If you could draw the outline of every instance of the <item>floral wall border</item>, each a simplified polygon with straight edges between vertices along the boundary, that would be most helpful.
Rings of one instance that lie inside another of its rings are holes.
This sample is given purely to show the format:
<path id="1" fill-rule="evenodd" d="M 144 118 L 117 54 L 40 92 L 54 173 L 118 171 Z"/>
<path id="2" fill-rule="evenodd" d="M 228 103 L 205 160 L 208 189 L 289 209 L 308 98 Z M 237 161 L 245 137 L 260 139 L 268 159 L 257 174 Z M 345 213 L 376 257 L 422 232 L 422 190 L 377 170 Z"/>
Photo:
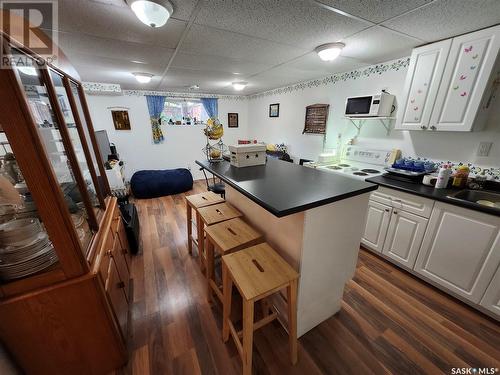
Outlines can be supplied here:
<path id="1" fill-rule="evenodd" d="M 85 91 L 91 94 L 98 94 L 101 92 L 104 94 L 120 94 L 128 96 L 135 96 L 156 95 L 165 96 L 173 98 L 215 98 L 227 100 L 250 100 L 257 99 L 273 95 L 280 95 L 302 90 L 328 85 L 334 85 L 339 82 L 345 82 L 349 80 L 353 80 L 367 78 L 373 75 L 379 75 L 391 71 L 397 71 L 409 67 L 410 57 L 405 57 L 351 71 L 341 73 L 337 73 L 318 79 L 301 82 L 287 86 L 249 95 L 224 95 L 194 92 L 151 91 L 145 90 L 121 90 L 120 85 L 112 84 L 89 82 L 84 82 L 83 84 Z"/>
<path id="2" fill-rule="evenodd" d="M 248 95 L 247 97 L 249 100 L 262 98 L 273 95 L 278 95 L 290 93 L 296 91 L 328 85 L 333 85 L 339 82 L 344 82 L 348 80 L 355 80 L 361 78 L 367 78 L 376 74 L 380 75 L 389 71 L 398 71 L 409 66 L 410 60 L 410 56 L 386 62 L 347 72 L 333 74 L 320 79 L 318 79 L 302 82 L 280 88 L 270 90 L 255 94 Z"/>

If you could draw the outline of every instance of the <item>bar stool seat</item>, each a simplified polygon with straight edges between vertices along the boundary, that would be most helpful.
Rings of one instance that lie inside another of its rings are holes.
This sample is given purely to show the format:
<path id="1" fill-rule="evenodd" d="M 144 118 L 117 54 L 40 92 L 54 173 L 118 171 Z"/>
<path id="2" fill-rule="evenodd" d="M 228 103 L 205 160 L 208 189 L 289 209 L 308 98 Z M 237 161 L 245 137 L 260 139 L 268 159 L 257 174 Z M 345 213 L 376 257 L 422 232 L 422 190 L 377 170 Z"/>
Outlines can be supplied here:
<path id="1" fill-rule="evenodd" d="M 289 345 L 290 357 L 292 364 L 297 364 L 297 287 L 299 274 L 265 242 L 238 252 L 222 256 L 223 288 L 223 341 L 228 341 L 230 332 L 234 340 L 243 363 L 243 375 L 250 375 L 252 370 L 253 331 L 260 328 L 277 318 L 276 311 L 269 312 L 259 322 L 254 322 L 254 303 L 287 287 Z M 243 331 L 238 333 L 230 320 L 232 288 L 234 282 L 243 300 Z"/>
<path id="2" fill-rule="evenodd" d="M 205 245 L 204 237 L 205 239 L 204 228 L 205 226 L 209 226 L 228 220 L 243 216 L 244 215 L 235 208 L 227 203 L 218 204 L 202 207 L 197 210 L 200 221 L 197 227 L 197 232 L 200 266 L 201 269 L 206 264 Z M 198 240 L 203 238 L 203 241 Z"/>
<path id="3" fill-rule="evenodd" d="M 205 192 L 203 193 L 186 196 L 186 210 L 188 242 L 188 251 L 191 256 L 192 254 L 192 245 L 193 241 L 198 247 L 198 241 L 192 235 L 192 210 L 194 209 L 196 213 L 196 225 L 198 229 L 200 217 L 199 219 L 198 210 L 199 208 L 221 203 L 225 202 L 225 199 L 218 195 L 212 192 Z"/>
<path id="4" fill-rule="evenodd" d="M 222 293 L 216 282 L 214 269 L 215 267 L 215 252 L 224 255 L 255 245 L 263 241 L 263 235 L 239 218 L 235 218 L 230 220 L 225 221 L 209 226 L 205 227 L 205 231 L 207 239 L 206 259 L 207 277 L 207 286 L 208 300 L 211 301 L 213 296 L 213 291 L 222 303 L 223 298 Z"/>

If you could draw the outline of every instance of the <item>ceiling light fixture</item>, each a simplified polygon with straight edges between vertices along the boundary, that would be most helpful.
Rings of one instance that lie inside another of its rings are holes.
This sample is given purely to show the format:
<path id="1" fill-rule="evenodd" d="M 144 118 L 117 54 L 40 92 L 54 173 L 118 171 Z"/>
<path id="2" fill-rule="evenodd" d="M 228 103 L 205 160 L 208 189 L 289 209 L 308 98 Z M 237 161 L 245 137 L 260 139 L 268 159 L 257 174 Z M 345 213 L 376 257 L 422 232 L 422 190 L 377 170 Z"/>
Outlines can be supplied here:
<path id="1" fill-rule="evenodd" d="M 193 84 L 195 85 L 189 86 L 190 91 L 191 90 L 196 90 L 200 89 L 200 86 L 196 84 Z"/>
<path id="2" fill-rule="evenodd" d="M 166 0 L 125 0 L 140 21 L 149 26 L 155 28 L 165 25 L 169 18 L 173 12 L 173 8 L 170 2 Z"/>
<path id="3" fill-rule="evenodd" d="M 131 74 L 133 74 L 138 82 L 143 84 L 148 83 L 150 82 L 153 76 L 154 75 L 147 73 L 135 72 Z"/>
<path id="4" fill-rule="evenodd" d="M 330 43 L 321 45 L 315 48 L 315 52 L 317 53 L 321 60 L 326 61 L 332 61 L 336 59 L 340 54 L 342 50 L 345 46 L 345 44 L 340 42 L 335 42 L 337 43 Z"/>
<path id="5" fill-rule="evenodd" d="M 242 90 L 247 86 L 248 82 L 239 81 L 237 82 L 232 82 L 232 84 L 233 88 L 237 91 L 241 91 Z"/>

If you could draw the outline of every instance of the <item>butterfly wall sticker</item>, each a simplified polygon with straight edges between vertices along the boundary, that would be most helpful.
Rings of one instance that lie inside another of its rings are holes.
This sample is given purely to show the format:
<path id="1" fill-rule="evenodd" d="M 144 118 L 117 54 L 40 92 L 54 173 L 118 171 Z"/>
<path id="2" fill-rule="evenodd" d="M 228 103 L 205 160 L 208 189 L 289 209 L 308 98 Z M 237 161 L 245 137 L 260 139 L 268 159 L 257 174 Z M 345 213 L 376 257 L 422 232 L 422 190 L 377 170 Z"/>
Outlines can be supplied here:
<path id="1" fill-rule="evenodd" d="M 415 99 L 411 99 L 410 102 L 412 105 L 415 101 Z"/>
<path id="2" fill-rule="evenodd" d="M 472 59 L 477 59 L 479 55 L 477 54 L 476 54 L 472 56 Z"/>
<path id="3" fill-rule="evenodd" d="M 461 80 L 465 80 L 467 77 L 468 76 L 462 75 L 458 78 Z"/>
<path id="4" fill-rule="evenodd" d="M 464 48 L 464 52 L 467 53 L 471 52 L 473 48 L 473 46 L 468 47 L 470 48 Z"/>
<path id="5" fill-rule="evenodd" d="M 465 91 L 461 93 L 460 96 L 465 97 L 467 94 Z"/>
<path id="6" fill-rule="evenodd" d="M 473 70 L 477 67 L 475 66 L 471 66 L 470 69 Z"/>
<path id="7" fill-rule="evenodd" d="M 454 85 L 453 90 L 457 90 L 459 88 L 458 84 L 457 86 L 455 86 Z"/>

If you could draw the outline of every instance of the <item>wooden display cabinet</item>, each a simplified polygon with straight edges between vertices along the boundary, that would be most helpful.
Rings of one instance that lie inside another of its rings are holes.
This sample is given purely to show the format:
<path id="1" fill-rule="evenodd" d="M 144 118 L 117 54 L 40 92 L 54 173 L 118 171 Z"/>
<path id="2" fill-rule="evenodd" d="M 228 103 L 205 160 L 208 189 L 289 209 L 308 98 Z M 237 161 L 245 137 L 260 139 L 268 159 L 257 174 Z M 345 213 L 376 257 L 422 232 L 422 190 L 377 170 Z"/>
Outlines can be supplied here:
<path id="1" fill-rule="evenodd" d="M 130 271 L 130 260 L 127 240 L 116 200 L 111 197 L 103 162 L 100 157 L 81 82 L 51 64 L 29 65 L 0 69 L 0 212 L 0 338 L 19 366 L 27 373 L 50 374 L 104 374 L 124 365 L 128 358 L 126 345 Z M 12 40 L 5 34 L 1 34 L 2 52 L 31 63 L 40 57 Z"/>

